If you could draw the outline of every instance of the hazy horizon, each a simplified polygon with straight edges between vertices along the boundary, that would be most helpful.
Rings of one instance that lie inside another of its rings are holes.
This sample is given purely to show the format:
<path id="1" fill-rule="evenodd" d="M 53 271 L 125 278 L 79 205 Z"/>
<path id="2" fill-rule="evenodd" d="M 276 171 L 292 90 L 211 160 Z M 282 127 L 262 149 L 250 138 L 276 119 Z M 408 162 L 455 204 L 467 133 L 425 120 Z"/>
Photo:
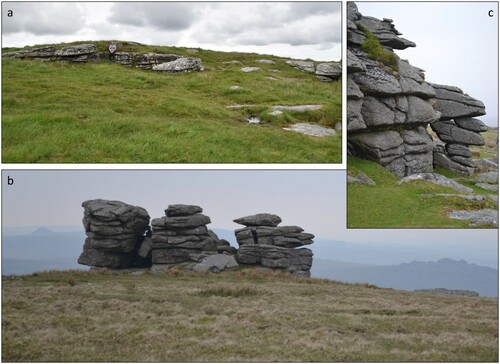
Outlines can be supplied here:
<path id="1" fill-rule="evenodd" d="M 498 264 L 498 229 L 346 229 L 346 171 L 337 170 L 111 170 L 3 170 L 2 175 L 2 233 L 8 226 L 80 226 L 83 215 L 82 201 L 99 198 L 121 201 L 145 208 L 152 219 L 163 216 L 165 208 L 170 204 L 182 203 L 200 205 L 212 221 L 207 227 L 233 231 L 241 226 L 232 221 L 237 218 L 262 212 L 275 213 L 283 219 L 281 225 L 296 225 L 320 239 L 358 244 L 368 247 L 383 260 L 386 250 L 405 256 L 427 256 L 489 262 L 488 265 Z M 312 244 L 312 249 L 319 252 L 315 257 L 320 258 L 324 255 L 335 256 L 335 249 Z M 7 185 L 7 176 L 15 180 L 13 185 Z"/>

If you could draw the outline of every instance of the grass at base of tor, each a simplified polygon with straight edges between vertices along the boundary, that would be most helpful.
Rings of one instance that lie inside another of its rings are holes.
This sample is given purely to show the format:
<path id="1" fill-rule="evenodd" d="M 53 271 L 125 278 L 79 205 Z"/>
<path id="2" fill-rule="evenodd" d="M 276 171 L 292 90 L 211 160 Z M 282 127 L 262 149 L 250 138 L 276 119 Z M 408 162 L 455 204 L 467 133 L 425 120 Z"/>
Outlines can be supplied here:
<path id="1" fill-rule="evenodd" d="M 460 192 L 424 181 L 415 181 L 399 185 L 397 183 L 399 178 L 388 170 L 376 163 L 355 157 L 348 157 L 348 173 L 356 175 L 360 170 L 377 183 L 374 187 L 355 183 L 347 183 L 347 228 L 469 228 L 470 224 L 466 221 L 452 219 L 448 217 L 448 212 L 452 210 L 476 210 L 488 208 L 497 210 L 497 205 L 492 201 L 488 200 L 482 201 L 468 201 L 458 197 L 423 197 L 417 195 L 424 194 L 461 194 Z M 487 194 L 495 194 L 479 188 L 472 183 L 464 180 L 459 183 L 474 189 L 474 193 Z M 451 177 L 459 177 L 448 171 L 436 169 L 435 172 Z M 495 226 L 477 226 L 481 227 L 497 227 Z"/>
<path id="2" fill-rule="evenodd" d="M 496 299 L 428 294 L 382 289 L 362 284 L 349 285 L 334 281 L 295 277 L 283 273 L 246 269 L 218 274 L 190 274 L 173 271 L 159 275 L 114 275 L 101 271 L 79 272 L 75 271 L 40 273 L 32 276 L 4 277 L 2 287 L 2 361 L 80 361 L 187 362 L 192 361 L 215 362 L 270 362 L 274 361 L 317 362 L 389 361 L 394 362 L 473 362 L 498 362 L 498 303 Z"/>
<path id="3" fill-rule="evenodd" d="M 341 135 L 319 138 L 282 130 L 286 126 L 298 122 L 309 122 L 331 127 L 341 120 L 341 81 L 325 83 L 316 79 L 315 75 L 299 71 L 284 63 L 284 59 L 256 54 L 228 53 L 201 50 L 195 55 L 201 58 L 206 70 L 202 72 L 170 74 L 127 67 L 106 62 L 82 64 L 13 59 L 2 59 L 2 148 L 3 162 L 11 163 L 66 162 L 99 163 L 103 162 L 186 163 L 341 163 Z M 322 104 L 323 109 L 302 113 L 285 112 L 281 115 L 270 115 L 273 105 Z M 159 47 L 152 49 L 143 46 L 144 50 L 189 55 L 184 48 Z M 247 73 L 240 71 L 241 66 L 261 66 L 261 71 Z M 262 125 L 247 125 L 246 118 L 259 117 Z M 276 61 L 275 65 L 262 64 L 255 61 L 264 57 Z M 237 103 L 254 105 L 241 108 L 226 108 Z M 240 60 L 240 64 L 223 64 L 229 60 Z M 230 86 L 241 86 L 231 91 Z"/>

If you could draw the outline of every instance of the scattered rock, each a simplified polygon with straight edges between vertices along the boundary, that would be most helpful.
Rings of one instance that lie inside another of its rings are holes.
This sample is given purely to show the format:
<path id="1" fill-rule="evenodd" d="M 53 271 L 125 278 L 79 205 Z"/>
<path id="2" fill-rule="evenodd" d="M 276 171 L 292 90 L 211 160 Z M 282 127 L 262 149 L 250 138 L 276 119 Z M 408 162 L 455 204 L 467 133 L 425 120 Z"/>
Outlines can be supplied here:
<path id="1" fill-rule="evenodd" d="M 317 65 L 316 70 L 316 74 L 317 76 L 320 80 L 328 82 L 341 78 L 342 74 L 342 69 L 340 64 L 331 62 L 332 63 L 321 63 Z"/>
<path id="2" fill-rule="evenodd" d="M 196 272 L 209 272 L 216 273 L 227 270 L 236 270 L 240 268 L 236 260 L 232 255 L 220 254 L 216 254 L 208 256 L 192 267 L 192 270 Z"/>
<path id="3" fill-rule="evenodd" d="M 258 59 L 260 60 L 256 60 L 255 62 L 265 64 L 275 64 L 275 62 L 271 60 L 265 59 Z"/>
<path id="4" fill-rule="evenodd" d="M 313 73 L 315 72 L 315 69 L 314 62 L 310 61 L 293 60 L 289 60 L 285 63 L 293 67 L 302 71 Z"/>
<path id="5" fill-rule="evenodd" d="M 278 110 L 276 110 L 271 112 L 268 114 L 275 116 L 283 114 L 283 112 Z"/>
<path id="6" fill-rule="evenodd" d="M 320 126 L 315 124 L 305 123 L 299 123 L 291 125 L 289 128 L 283 128 L 284 130 L 288 130 L 297 132 L 301 134 L 309 135 L 319 137 L 326 137 L 336 135 L 336 131 L 333 129 Z"/>
<path id="7" fill-rule="evenodd" d="M 481 173 L 476 176 L 476 181 L 481 182 L 489 183 L 498 184 L 499 178 L 499 176 L 497 172 L 484 172 L 486 173 Z"/>
<path id="8" fill-rule="evenodd" d="M 321 109 L 323 105 L 304 105 L 284 106 L 278 105 L 272 107 L 272 111 L 284 111 L 301 112 L 317 110 Z"/>
<path id="9" fill-rule="evenodd" d="M 222 64 L 240 64 L 241 62 L 237 60 L 232 60 L 228 61 L 223 61 Z"/>
<path id="10" fill-rule="evenodd" d="M 494 191 L 492 192 L 498 191 L 498 185 L 494 185 L 487 183 L 475 183 L 476 186 L 489 191 Z"/>
<path id="11" fill-rule="evenodd" d="M 246 121 L 250 124 L 260 124 L 260 119 L 256 117 L 249 117 L 251 118 L 247 118 Z"/>
<path id="12" fill-rule="evenodd" d="M 473 161 L 475 166 L 476 171 L 482 172 L 486 172 L 490 171 L 494 172 L 498 172 L 498 160 L 496 160 L 492 158 L 493 159 L 481 159 L 475 160 Z"/>
<path id="13" fill-rule="evenodd" d="M 180 58 L 173 61 L 160 64 L 152 67 L 153 70 L 160 71 L 175 73 L 178 72 L 201 71 L 204 69 L 199 58 Z"/>
<path id="14" fill-rule="evenodd" d="M 473 189 L 462 185 L 457 182 L 437 173 L 418 173 L 403 178 L 396 183 L 401 184 L 406 183 L 417 180 L 423 180 L 439 185 L 446 187 L 451 188 L 460 192 L 472 193 Z"/>
<path id="15" fill-rule="evenodd" d="M 248 72 L 252 72 L 261 70 L 261 68 L 257 67 L 244 67 L 240 69 L 242 71 L 248 73 Z"/>
<path id="16" fill-rule="evenodd" d="M 237 108 L 254 107 L 258 105 L 253 104 L 236 104 L 234 105 L 227 105 L 224 107 L 229 108 Z"/>
<path id="17" fill-rule="evenodd" d="M 498 226 L 498 211 L 491 209 L 485 209 L 481 210 L 456 210 L 449 212 L 449 217 L 453 219 L 466 220 L 470 221 L 470 226 L 491 225 Z"/>
<path id="18" fill-rule="evenodd" d="M 440 193 L 438 194 L 420 194 L 417 196 L 422 197 L 456 197 L 471 201 L 484 201 L 488 198 L 486 196 L 478 195 L 471 195 L 451 194 L 444 194 Z"/>
<path id="19" fill-rule="evenodd" d="M 347 177 L 347 183 L 357 183 L 372 186 L 376 185 L 376 183 L 365 174 L 362 172 L 357 172 L 359 173 L 355 176 L 353 176 L 348 174 Z"/>
<path id="20" fill-rule="evenodd" d="M 235 86 L 231 86 L 230 89 L 231 90 L 237 90 L 243 88 L 241 86 L 233 85 Z"/>

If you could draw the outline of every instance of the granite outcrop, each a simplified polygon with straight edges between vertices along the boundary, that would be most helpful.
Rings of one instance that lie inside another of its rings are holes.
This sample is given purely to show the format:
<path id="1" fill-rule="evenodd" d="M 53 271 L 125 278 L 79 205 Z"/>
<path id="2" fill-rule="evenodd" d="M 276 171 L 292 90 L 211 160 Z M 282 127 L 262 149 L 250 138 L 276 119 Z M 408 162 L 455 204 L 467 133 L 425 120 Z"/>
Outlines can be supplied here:
<path id="1" fill-rule="evenodd" d="M 305 276 L 310 276 L 310 269 L 312 265 L 312 260 L 313 254 L 311 250 L 306 248 L 295 249 L 299 247 L 312 244 L 314 236 L 313 234 L 305 233 L 302 228 L 295 226 L 278 226 L 282 221 L 280 217 L 274 214 L 260 213 L 259 214 L 243 217 L 233 221 L 246 227 L 235 230 L 236 237 L 239 248 L 237 254 L 237 259 L 240 264 L 260 265 L 269 268 L 273 268 L 283 270 L 296 275 Z"/>
<path id="2" fill-rule="evenodd" d="M 43 61 L 63 61 L 73 63 L 83 63 L 107 60 L 127 66 L 174 73 L 176 72 L 199 71 L 204 69 L 199 58 L 185 57 L 179 55 L 149 52 L 148 53 L 128 52 L 106 52 L 98 51 L 98 47 L 94 44 L 85 44 L 62 47 L 50 46 L 34 48 L 12 52 L 4 53 L 1 57 L 8 58 L 33 59 L 39 59 Z M 128 43 L 117 43 L 118 50 L 123 45 L 128 45 Z"/>
<path id="3" fill-rule="evenodd" d="M 114 269 L 149 269 L 151 273 L 159 273 L 172 268 L 198 272 L 217 272 L 228 270 L 239 269 L 239 264 L 259 265 L 269 268 L 283 270 L 300 276 L 309 276 L 312 263 L 312 250 L 305 248 L 295 249 L 302 246 L 312 244 L 314 235 L 306 233 L 299 226 L 278 226 L 282 219 L 276 215 L 264 213 L 245 217 L 233 220 L 246 227 L 235 231 L 239 249 L 231 246 L 229 242 L 220 238 L 206 226 L 211 223 L 210 217 L 204 214 L 201 206 L 179 204 L 169 205 L 165 211 L 165 216 L 152 219 L 144 208 L 130 205 L 120 201 L 96 199 L 83 202 L 84 214 L 83 223 L 87 237 L 81 254 L 78 260 L 79 264 Z"/>
<path id="4" fill-rule="evenodd" d="M 486 127 L 481 121 L 472 117 L 485 114 L 485 108 L 482 102 L 467 95 L 457 87 L 428 83 L 425 79 L 424 71 L 399 58 L 394 49 L 402 50 L 417 46 L 413 42 L 401 37 L 401 33 L 396 29 L 391 19 L 380 19 L 362 15 L 354 2 L 349 2 L 347 8 L 347 110 L 348 150 L 349 154 L 375 161 L 401 177 L 419 173 L 431 173 L 435 165 L 469 175 L 475 169 L 468 146 L 485 144 L 479 132 L 485 131 Z M 434 140 L 429 132 L 429 125 L 438 137 Z"/>

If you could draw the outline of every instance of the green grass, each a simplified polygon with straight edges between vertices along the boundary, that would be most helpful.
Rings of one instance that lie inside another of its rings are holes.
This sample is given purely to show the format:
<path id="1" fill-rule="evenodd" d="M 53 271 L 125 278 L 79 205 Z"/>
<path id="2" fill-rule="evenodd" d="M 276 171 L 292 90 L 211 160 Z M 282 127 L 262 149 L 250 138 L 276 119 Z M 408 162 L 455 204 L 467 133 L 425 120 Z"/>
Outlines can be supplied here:
<path id="1" fill-rule="evenodd" d="M 359 284 L 352 285 L 326 280 L 295 277 L 282 273 L 246 269 L 242 271 L 200 275 L 176 272 L 153 276 L 112 275 L 105 271 L 83 272 L 52 272 L 14 278 L 4 277 L 2 284 L 2 360 L 8 362 L 27 361 L 58 362 L 221 362 L 459 362 L 498 362 L 498 299 L 451 296 L 398 291 Z"/>
<path id="2" fill-rule="evenodd" d="M 357 174 L 360 170 L 376 182 L 375 187 L 352 183 L 347 185 L 347 224 L 349 228 L 470 228 L 468 221 L 450 219 L 447 214 L 450 210 L 465 210 L 489 208 L 496 210 L 497 206 L 491 201 L 469 201 L 456 197 L 422 197 L 418 194 L 435 194 L 439 193 L 458 194 L 455 190 L 440 186 L 424 181 L 419 181 L 398 185 L 399 178 L 377 163 L 350 156 L 348 162 L 348 173 Z M 474 193 L 485 194 L 485 191 L 477 187 L 470 181 L 459 181 L 463 184 L 474 189 Z M 434 172 L 451 177 L 462 177 L 443 170 L 438 169 Z"/>
<path id="3" fill-rule="evenodd" d="M 341 82 L 323 83 L 317 80 L 314 75 L 301 72 L 285 64 L 282 58 L 255 54 L 227 53 L 202 50 L 193 55 L 180 48 L 129 45 L 119 51 L 159 52 L 200 57 L 206 70 L 202 72 L 169 74 L 126 67 L 107 63 L 73 64 L 32 60 L 3 59 L 2 104 L 2 151 L 4 163 L 61 163 L 70 162 L 93 163 L 110 162 L 177 163 L 341 163 L 341 135 L 325 138 L 317 138 L 283 130 L 282 127 L 297 122 L 311 122 L 332 127 L 341 119 Z M 270 116 L 271 106 L 277 105 L 324 104 L 321 110 L 303 113 L 285 113 L 280 116 Z M 260 125 L 247 125 L 245 118 L 259 116 L 264 122 Z M 239 71 L 242 66 L 260 66 L 262 71 L 247 73 Z M 225 106 L 234 104 L 252 104 L 256 106 L 239 109 L 230 109 Z M 268 58 L 276 61 L 275 65 L 255 63 L 255 59 Z M 239 60 L 242 64 L 222 64 L 229 60 Z M 232 85 L 242 86 L 237 90 L 229 90 Z M 98 42 L 98 48 L 103 48 L 106 42 Z M 279 80 L 265 79 L 271 75 Z M 275 69 L 282 72 L 270 72 Z"/>
<path id="4" fill-rule="evenodd" d="M 361 29 L 365 34 L 366 38 L 361 47 L 363 51 L 367 53 L 368 57 L 381 63 L 396 72 L 398 71 L 398 61 L 397 57 L 394 53 L 383 48 L 379 42 L 377 37 L 372 33 L 366 29 L 365 30 L 362 26 Z"/>

